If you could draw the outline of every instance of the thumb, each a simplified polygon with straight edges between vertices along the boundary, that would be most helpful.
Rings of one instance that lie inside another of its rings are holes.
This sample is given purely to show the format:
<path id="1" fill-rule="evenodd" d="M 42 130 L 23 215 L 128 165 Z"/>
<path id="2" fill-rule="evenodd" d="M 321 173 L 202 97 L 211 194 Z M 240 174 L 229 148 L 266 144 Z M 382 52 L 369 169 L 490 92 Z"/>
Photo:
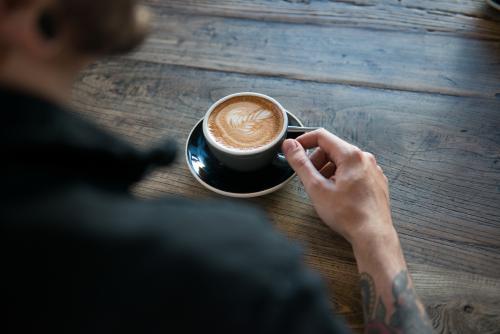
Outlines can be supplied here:
<path id="1" fill-rule="evenodd" d="M 288 162 L 297 174 L 301 180 L 307 192 L 311 195 L 310 191 L 314 191 L 314 188 L 323 181 L 323 177 L 316 169 L 307 155 L 306 152 L 299 142 L 293 139 L 288 139 L 284 141 L 282 148 Z"/>

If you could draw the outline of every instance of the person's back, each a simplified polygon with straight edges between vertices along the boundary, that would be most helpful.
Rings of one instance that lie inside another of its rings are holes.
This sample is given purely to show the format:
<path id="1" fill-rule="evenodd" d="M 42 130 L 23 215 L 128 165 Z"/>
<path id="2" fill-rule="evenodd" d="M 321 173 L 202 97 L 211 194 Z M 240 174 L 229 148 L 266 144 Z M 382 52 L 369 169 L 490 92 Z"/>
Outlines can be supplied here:
<path id="1" fill-rule="evenodd" d="M 80 68 L 98 55 L 128 50 L 141 40 L 144 30 L 134 2 L 60 0 L 56 1 L 0 0 L 0 99 L 3 117 L 0 146 L 3 153 L 0 215 L 3 276 L 2 300 L 8 311 L 2 333 L 61 332 L 69 333 L 158 332 L 196 333 L 201 332 L 232 333 L 342 333 L 347 329 L 333 314 L 320 279 L 303 265 L 299 249 L 276 232 L 261 210 L 232 202 L 210 201 L 203 202 L 172 198 L 150 201 L 136 199 L 127 192 L 130 186 L 141 179 L 152 166 L 168 164 L 174 157 L 173 148 L 168 145 L 146 152 L 139 151 L 58 106 L 69 99 L 71 83 Z M 430 330 L 412 287 L 390 216 L 386 181 L 372 157 L 321 129 L 283 145 L 288 160 L 303 182 L 321 218 L 352 243 L 361 273 L 367 329 L 422 333 Z M 88 14 L 97 11 L 102 22 L 109 15 L 122 24 L 114 26 L 79 16 L 82 11 Z M 321 147 L 309 160 L 302 147 Z M 386 313 L 380 315 L 380 303 Z"/>

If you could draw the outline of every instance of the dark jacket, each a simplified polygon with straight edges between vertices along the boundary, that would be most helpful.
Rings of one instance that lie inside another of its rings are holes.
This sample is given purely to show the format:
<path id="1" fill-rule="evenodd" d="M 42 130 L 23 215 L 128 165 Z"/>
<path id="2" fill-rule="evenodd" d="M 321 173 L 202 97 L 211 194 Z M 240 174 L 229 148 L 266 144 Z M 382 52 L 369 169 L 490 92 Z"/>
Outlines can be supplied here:
<path id="1" fill-rule="evenodd" d="M 320 279 L 304 267 L 299 250 L 274 230 L 262 212 L 254 208 L 228 202 L 203 202 L 177 198 L 154 200 L 137 200 L 127 190 L 154 165 L 164 165 L 174 158 L 173 149 L 170 145 L 147 152 L 137 150 L 71 113 L 43 100 L 4 89 L 0 90 L 1 116 L 1 141 L 0 235 L 2 288 L 0 299 L 6 311 L 0 329 L 1 333 L 250 333 L 342 333 L 346 328 L 334 318 Z"/>

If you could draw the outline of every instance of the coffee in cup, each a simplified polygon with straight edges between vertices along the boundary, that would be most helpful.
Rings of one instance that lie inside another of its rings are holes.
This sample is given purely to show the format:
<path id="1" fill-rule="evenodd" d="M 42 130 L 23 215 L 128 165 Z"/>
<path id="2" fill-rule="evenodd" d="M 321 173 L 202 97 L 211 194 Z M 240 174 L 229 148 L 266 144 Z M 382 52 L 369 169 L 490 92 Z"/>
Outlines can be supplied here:
<path id="1" fill-rule="evenodd" d="M 210 150 L 220 162 L 230 168 L 240 171 L 252 171 L 263 167 L 271 163 L 276 158 L 281 145 L 287 134 L 288 118 L 286 110 L 274 99 L 263 94 L 247 92 L 230 95 L 219 100 L 206 113 L 203 123 L 203 133 Z"/>
<path id="2" fill-rule="evenodd" d="M 236 96 L 225 101 L 217 106 L 211 113 L 208 118 L 208 127 L 210 133 L 217 143 L 231 149 L 244 151 L 257 149 L 270 143 L 276 139 L 281 133 L 283 128 L 284 120 L 283 114 L 277 105 L 266 99 L 258 96 Z"/>

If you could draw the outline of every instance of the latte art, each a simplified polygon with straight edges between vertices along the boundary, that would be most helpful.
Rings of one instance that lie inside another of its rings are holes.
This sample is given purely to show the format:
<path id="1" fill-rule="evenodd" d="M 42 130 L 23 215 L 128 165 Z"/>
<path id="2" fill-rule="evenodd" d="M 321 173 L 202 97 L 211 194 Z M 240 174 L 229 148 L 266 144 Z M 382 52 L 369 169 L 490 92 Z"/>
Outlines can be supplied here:
<path id="1" fill-rule="evenodd" d="M 258 109 L 248 112 L 248 110 L 244 108 L 227 111 L 226 121 L 231 128 L 246 134 L 247 135 L 253 135 L 257 133 L 262 126 L 264 121 L 272 117 L 273 115 L 270 111 L 263 109 Z"/>
<path id="2" fill-rule="evenodd" d="M 264 146 L 273 141 L 281 132 L 283 125 L 283 116 L 279 108 L 271 102 L 259 97 L 249 96 L 237 97 L 224 102 L 213 111 L 209 117 L 208 123 L 209 131 L 217 142 L 222 145 L 230 148 L 244 150 L 250 150 Z"/>

